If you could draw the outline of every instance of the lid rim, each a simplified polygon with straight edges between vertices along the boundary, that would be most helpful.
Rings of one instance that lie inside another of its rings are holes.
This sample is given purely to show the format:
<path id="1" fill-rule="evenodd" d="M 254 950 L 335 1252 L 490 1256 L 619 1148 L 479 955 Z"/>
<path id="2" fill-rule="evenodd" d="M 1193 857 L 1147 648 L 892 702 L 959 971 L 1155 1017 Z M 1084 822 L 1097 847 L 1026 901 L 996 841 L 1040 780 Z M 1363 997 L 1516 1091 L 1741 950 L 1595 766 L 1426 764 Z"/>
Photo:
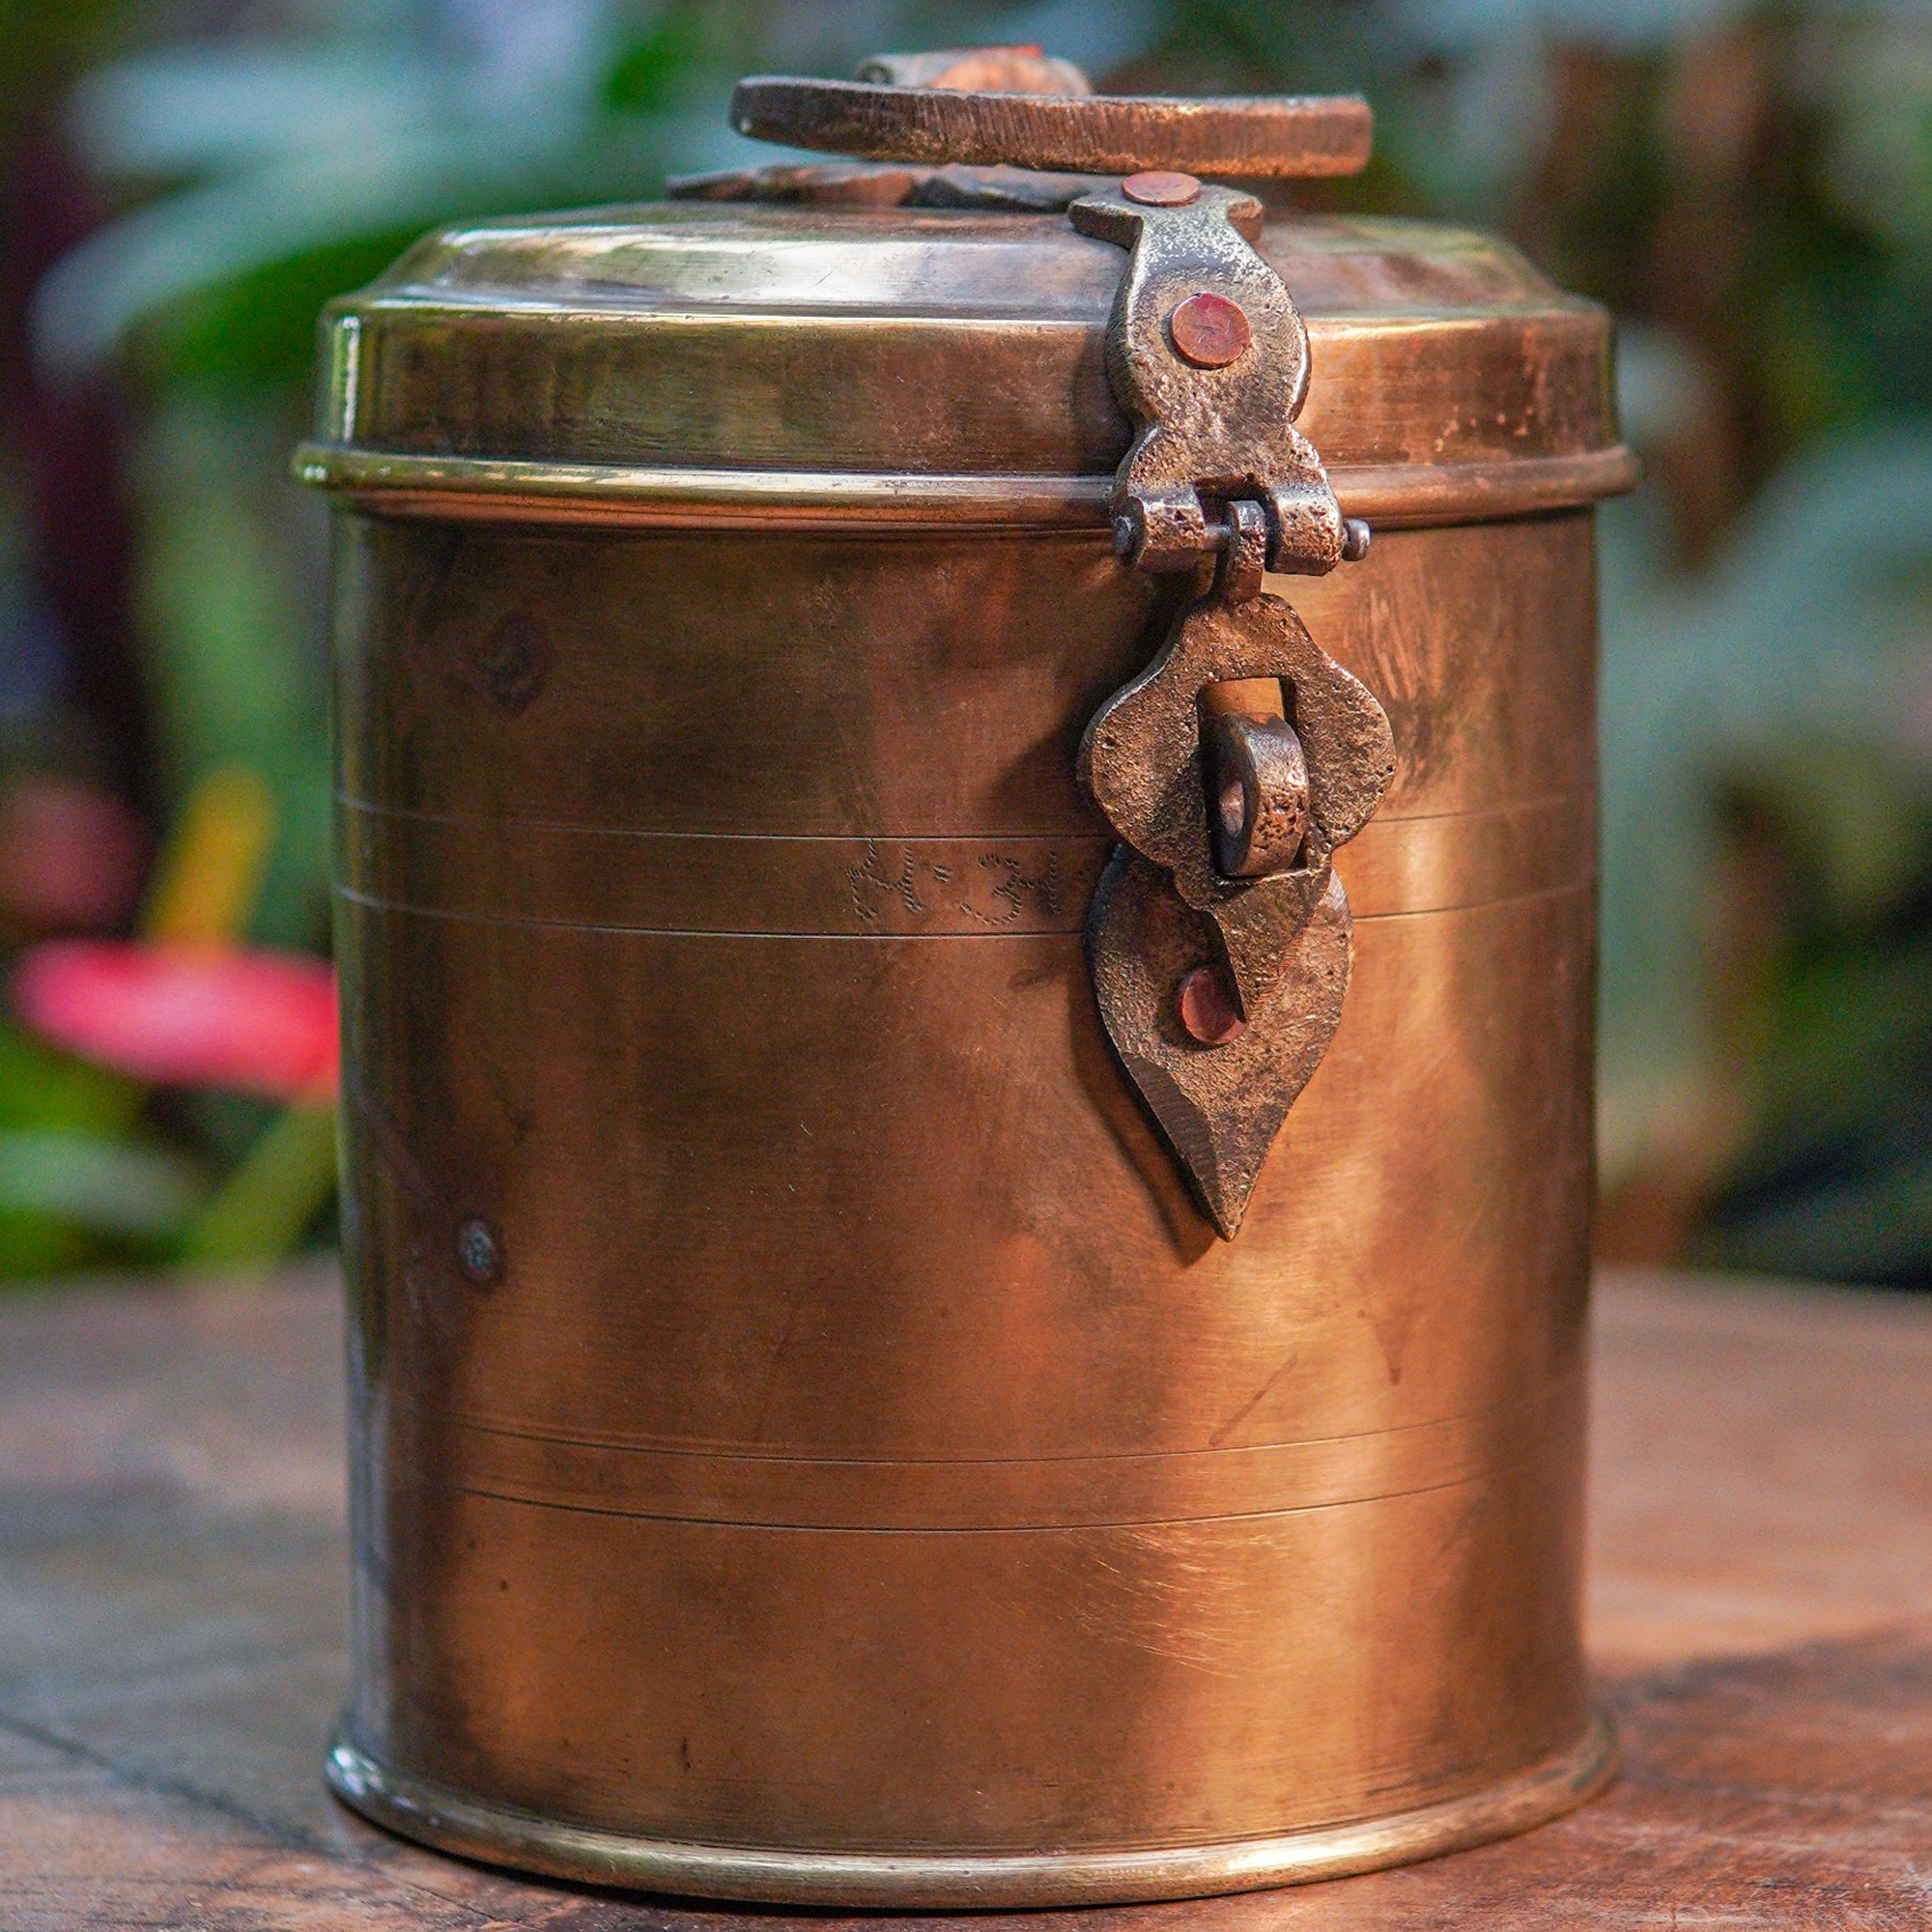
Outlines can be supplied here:
<path id="1" fill-rule="evenodd" d="M 340 442 L 309 441 L 298 448 L 293 468 L 296 480 L 348 499 L 358 508 L 414 518 L 516 523 L 598 524 L 635 527 L 874 533 L 1016 530 L 1107 531 L 1112 474 L 1052 475 L 651 467 L 384 452 Z M 1344 512 L 1384 528 L 1484 522 L 1591 504 L 1634 487 L 1638 462 L 1626 444 L 1498 461 L 1330 468 L 1329 476 Z"/>
<path id="2" fill-rule="evenodd" d="M 629 210 L 622 221 L 538 220 L 528 229 L 453 230 L 421 245 L 372 286 L 327 310 L 316 438 L 388 457 L 508 459 L 584 469 L 590 497 L 625 493 L 608 467 L 796 473 L 815 496 L 820 472 L 949 474 L 993 480 L 959 490 L 1010 497 L 1013 476 L 1060 476 L 1081 495 L 1111 475 L 1133 438 L 1103 373 L 1106 318 L 1119 292 L 1122 253 L 1054 216 L 972 214 L 886 222 L 748 205 L 707 214 L 696 239 L 683 206 Z M 1301 427 L 1341 479 L 1359 465 L 1480 466 L 1602 450 L 1617 437 L 1608 382 L 1609 318 L 1596 305 L 1559 292 L 1504 243 L 1462 230 L 1379 218 L 1298 218 L 1270 225 L 1263 246 L 1305 316 L 1317 375 Z M 1616 484 L 1529 472 L 1511 485 L 1460 466 L 1440 479 L 1361 479 L 1378 517 L 1467 497 L 1515 503 L 1592 497 Z M 641 493 L 668 499 L 686 493 L 674 475 Z M 538 494 L 570 494 L 569 481 L 539 475 Z M 1000 507 L 975 512 L 982 525 L 1014 521 Z"/>

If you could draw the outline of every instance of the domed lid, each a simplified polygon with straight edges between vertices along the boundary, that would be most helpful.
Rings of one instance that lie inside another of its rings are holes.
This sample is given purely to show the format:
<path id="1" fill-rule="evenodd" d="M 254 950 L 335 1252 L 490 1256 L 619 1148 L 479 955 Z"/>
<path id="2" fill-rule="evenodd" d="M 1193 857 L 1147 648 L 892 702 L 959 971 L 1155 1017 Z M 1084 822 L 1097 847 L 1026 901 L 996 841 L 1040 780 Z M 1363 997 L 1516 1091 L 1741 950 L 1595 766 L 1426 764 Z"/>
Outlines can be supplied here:
<path id="1" fill-rule="evenodd" d="M 1132 430 L 1110 389 L 1104 342 L 1127 259 L 1119 245 L 1073 229 L 1065 205 L 1104 184 L 1092 175 L 971 168 L 920 158 L 940 152 L 1083 162 L 1221 160 L 1223 173 L 1340 172 L 1366 151 L 1366 110 L 1357 102 L 1180 103 L 1183 114 L 1073 147 L 1012 137 L 1009 97 L 965 92 L 957 99 L 1001 102 L 1003 146 L 953 124 L 876 131 L 847 97 L 928 95 L 889 73 L 886 85 L 747 83 L 739 123 L 862 153 L 916 151 L 912 164 L 772 169 L 689 183 L 671 203 L 467 225 L 433 235 L 368 289 L 333 303 L 325 320 L 326 377 L 317 440 L 298 459 L 303 478 L 391 512 L 492 518 L 805 527 L 1100 526 Z M 1298 426 L 1321 452 L 1345 511 L 1381 524 L 1460 521 L 1583 502 L 1629 485 L 1634 465 L 1615 438 L 1605 312 L 1556 290 L 1508 245 L 1468 230 L 1395 219 L 1276 216 L 1258 242 L 1306 319 L 1313 377 Z M 835 101 L 828 126 L 803 126 L 770 91 L 810 85 Z M 1095 103 L 1070 96 L 1025 102 L 1034 114 Z"/>

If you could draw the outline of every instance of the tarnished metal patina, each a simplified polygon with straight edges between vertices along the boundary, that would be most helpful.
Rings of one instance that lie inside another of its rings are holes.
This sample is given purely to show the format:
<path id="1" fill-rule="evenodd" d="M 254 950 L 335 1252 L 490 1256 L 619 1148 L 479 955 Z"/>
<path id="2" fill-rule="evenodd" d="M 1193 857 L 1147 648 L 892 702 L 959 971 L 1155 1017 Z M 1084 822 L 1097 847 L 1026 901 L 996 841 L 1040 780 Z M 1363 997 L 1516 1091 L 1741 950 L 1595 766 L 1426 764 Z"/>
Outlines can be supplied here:
<path id="1" fill-rule="evenodd" d="M 356 1679 L 329 1775 L 353 1804 L 436 1845 L 570 1877 L 722 1897 L 889 1907 L 1027 1906 L 1183 1896 L 1352 1872 L 1512 1832 L 1578 1802 L 1610 1762 L 1582 1677 L 1577 1603 L 1590 1142 L 1594 628 L 1590 504 L 1632 477 L 1608 410 L 1606 320 L 1481 236 L 1406 221 L 1290 217 L 1226 182 L 1359 165 L 1362 103 L 1110 101 L 1024 49 L 877 60 L 855 82 L 750 84 L 740 121 L 848 157 L 685 181 L 668 204 L 469 225 L 431 239 L 327 318 L 325 400 L 299 472 L 334 494 L 346 1257 L 351 1284 Z"/>
<path id="2" fill-rule="evenodd" d="M 1069 65 L 1020 48 L 874 57 L 852 82 L 784 76 L 758 77 L 740 82 L 732 105 L 732 124 L 744 134 L 856 157 L 917 162 L 992 165 L 1121 176 L 1155 167 L 1247 179 L 1345 175 L 1359 171 L 1369 156 L 1372 116 L 1360 98 L 1173 99 L 1095 96 Z"/>
<path id="3" fill-rule="evenodd" d="M 1308 394 L 1308 333 L 1282 280 L 1249 242 L 1262 230 L 1259 201 L 1167 170 L 1071 204 L 1073 226 L 1132 250 L 1107 330 L 1109 381 L 1138 434 L 1117 475 L 1112 506 L 1116 548 L 1130 566 L 1163 573 L 1213 565 L 1210 590 L 1184 614 L 1151 668 L 1101 707 L 1082 743 L 1082 778 L 1123 844 L 1094 898 L 1089 939 L 1099 1008 L 1118 1053 L 1219 1234 L 1232 1238 L 1286 1110 L 1308 1081 L 1337 1025 L 1352 959 L 1348 895 L 1330 868 L 1333 849 L 1361 831 L 1395 772 L 1387 716 L 1356 678 L 1317 648 L 1288 603 L 1261 592 L 1265 571 L 1317 575 L 1367 554 L 1367 529 L 1346 523 L 1316 450 L 1293 426 Z M 1243 1046 L 1177 1022 L 1175 996 L 1159 980 L 1178 952 L 1190 956 L 1173 986 L 1223 973 Z M 1217 685 L 1273 683 L 1268 721 L 1215 702 Z M 1148 865 L 1165 870 L 1191 922 L 1144 874 Z"/>
<path id="4" fill-rule="evenodd" d="M 1395 771 L 1388 721 L 1365 687 L 1317 647 L 1288 603 L 1267 595 L 1240 604 L 1202 603 L 1184 616 L 1150 672 L 1108 700 L 1088 730 L 1081 759 L 1091 791 L 1125 845 L 1103 877 L 1090 921 L 1089 943 L 1099 1008 L 1119 1055 L 1221 1236 L 1234 1236 L 1281 1121 L 1318 1065 L 1338 1023 L 1352 963 L 1348 897 L 1330 864 L 1333 851 L 1362 829 Z M 1244 1023 L 1239 1048 L 1203 1052 L 1203 1042 L 1175 1028 L 1172 988 L 1203 965 L 1227 978 L 1233 1007 Z M 1203 696 L 1215 683 L 1261 680 L 1293 692 L 1298 729 L 1266 734 L 1236 714 L 1222 714 L 1213 737 L 1203 730 Z M 1301 820 L 1307 828 L 1262 873 L 1224 873 L 1215 847 L 1228 832 L 1209 818 L 1231 781 L 1243 791 L 1235 836 L 1248 860 L 1269 817 Z M 1277 796 L 1246 801 L 1264 775 L 1282 781 Z M 1203 755 L 1208 744 L 1227 747 L 1216 769 Z"/>

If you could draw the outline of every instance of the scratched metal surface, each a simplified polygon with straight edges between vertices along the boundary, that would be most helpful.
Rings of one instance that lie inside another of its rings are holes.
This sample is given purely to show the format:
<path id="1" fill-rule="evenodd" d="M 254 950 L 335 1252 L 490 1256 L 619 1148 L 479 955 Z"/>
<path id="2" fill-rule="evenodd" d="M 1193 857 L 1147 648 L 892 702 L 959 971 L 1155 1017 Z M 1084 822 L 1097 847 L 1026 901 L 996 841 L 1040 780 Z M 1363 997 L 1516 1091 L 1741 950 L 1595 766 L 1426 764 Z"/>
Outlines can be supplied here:
<path id="1" fill-rule="evenodd" d="M 1502 1845 L 1296 1892 L 1026 1918 L 1037 1932 L 1344 1932 L 1660 1926 L 1924 1928 L 1932 1911 L 1932 1437 L 1921 1422 L 1932 1375 L 1932 1304 L 1861 1295 L 1612 1277 L 1599 1298 L 1591 1622 L 1596 1662 L 1625 1727 L 1628 1771 L 1611 1794 L 1574 1817 Z M 0 1922 L 14 1932 L 109 1927 L 202 1932 L 752 1932 L 809 1917 L 697 1910 L 528 1882 L 460 1864 L 389 1839 L 332 1804 L 319 1777 L 322 1745 L 346 1680 L 338 1319 L 331 1278 L 322 1271 L 250 1291 L 112 1289 L 0 1307 Z"/>
<path id="2" fill-rule="evenodd" d="M 813 1847 L 829 1855 L 1062 1859 L 1049 1891 L 1009 1878 L 1003 1899 L 1082 1896 L 1097 1858 L 1183 1855 L 1458 1804 L 1591 1751 L 1576 1620 L 1579 1371 L 1590 1195 L 1592 531 L 1582 513 L 1386 533 L 1359 565 L 1292 586 L 1311 631 L 1385 706 L 1403 754 L 1383 808 L 1337 858 L 1356 926 L 1347 1015 L 1259 1175 L 1236 1242 L 1216 1238 L 1115 1062 L 1088 988 L 1080 846 L 1106 832 L 1075 777 L 1082 725 L 1152 649 L 1160 597 L 1101 542 L 547 533 L 344 518 L 337 586 L 347 1186 L 367 1468 L 359 1686 L 348 1738 L 392 1778 L 650 1846 Z M 494 1229 L 500 1279 L 468 1274 L 458 1234 L 478 1218 Z M 916 1902 L 965 1902 L 926 1877 Z"/>

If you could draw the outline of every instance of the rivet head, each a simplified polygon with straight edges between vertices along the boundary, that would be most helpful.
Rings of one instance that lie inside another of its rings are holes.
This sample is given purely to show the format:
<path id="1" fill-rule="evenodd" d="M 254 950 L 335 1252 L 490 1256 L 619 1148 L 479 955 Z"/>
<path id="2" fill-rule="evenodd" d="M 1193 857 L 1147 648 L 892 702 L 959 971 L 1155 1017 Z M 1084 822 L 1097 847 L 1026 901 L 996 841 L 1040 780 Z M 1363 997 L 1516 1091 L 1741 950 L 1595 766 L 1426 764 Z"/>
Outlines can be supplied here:
<path id="1" fill-rule="evenodd" d="M 1236 1038 L 1247 1030 L 1245 1021 L 1240 1017 L 1219 971 L 1205 964 L 1182 977 L 1175 991 L 1176 1012 L 1188 1036 L 1202 1045 L 1221 1045 Z"/>
<path id="2" fill-rule="evenodd" d="M 1176 307 L 1169 320 L 1169 333 L 1176 351 L 1188 362 L 1204 368 L 1224 368 L 1238 359 L 1251 345 L 1252 327 L 1240 304 L 1219 294 L 1205 291 L 1190 295 Z"/>
<path id="3" fill-rule="evenodd" d="M 456 1227 L 455 1249 L 459 1266 L 467 1278 L 479 1285 L 487 1285 L 498 1279 L 501 1268 L 501 1249 L 496 1234 L 488 1222 L 480 1217 L 472 1216 L 465 1219 Z"/>
<path id="4" fill-rule="evenodd" d="M 1145 206 L 1161 207 L 1180 207 L 1192 204 L 1200 195 L 1201 184 L 1194 176 L 1183 172 L 1164 170 L 1146 170 L 1128 176 L 1122 181 L 1122 191 L 1128 200 Z"/>

